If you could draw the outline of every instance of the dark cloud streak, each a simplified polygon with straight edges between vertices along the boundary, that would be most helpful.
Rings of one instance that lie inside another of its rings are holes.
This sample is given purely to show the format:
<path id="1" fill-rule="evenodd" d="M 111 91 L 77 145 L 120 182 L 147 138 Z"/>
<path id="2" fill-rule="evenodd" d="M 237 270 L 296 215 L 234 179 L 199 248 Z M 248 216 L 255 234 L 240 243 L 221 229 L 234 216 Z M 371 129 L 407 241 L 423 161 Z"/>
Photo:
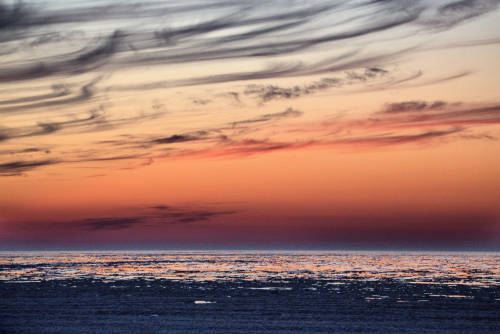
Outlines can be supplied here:
<path id="1" fill-rule="evenodd" d="M 333 88 L 337 88 L 362 82 L 381 77 L 387 75 L 388 71 L 375 67 L 370 67 L 361 72 L 347 71 L 345 77 L 339 78 L 324 78 L 318 81 L 301 86 L 295 86 L 288 88 L 281 87 L 273 85 L 263 86 L 265 85 L 249 85 L 244 92 L 245 95 L 256 96 L 263 103 L 278 99 L 288 99 L 297 98 Z"/>
<path id="2" fill-rule="evenodd" d="M 442 101 L 427 102 L 425 101 L 406 101 L 408 102 L 392 103 L 388 104 L 383 112 L 385 113 L 392 114 L 412 112 L 417 112 L 441 109 L 445 107 L 447 103 Z"/>
<path id="3" fill-rule="evenodd" d="M 52 87 L 53 93 L 32 96 L 28 96 L 24 97 L 5 100 L 0 100 L 0 105 L 4 105 L 24 103 L 35 102 L 52 99 L 66 96 L 70 94 L 69 89 L 63 85 L 53 85 Z"/>
<path id="4" fill-rule="evenodd" d="M 282 112 L 266 114 L 260 116 L 255 118 L 238 121 L 231 123 L 232 127 L 235 127 L 241 125 L 255 123 L 269 122 L 269 121 L 282 119 L 287 118 L 294 118 L 302 116 L 303 112 L 290 108 L 289 108 Z"/>
<path id="5" fill-rule="evenodd" d="M 141 121 L 145 121 L 157 118 L 164 114 L 163 112 L 158 112 L 147 114 L 141 114 L 134 116 L 118 118 L 111 118 L 106 116 L 104 112 L 105 108 L 102 105 L 100 108 L 94 109 L 89 111 L 86 117 L 76 119 L 67 115 L 68 120 L 56 122 L 51 121 L 39 122 L 35 125 L 18 127 L 0 127 L 0 142 L 12 139 L 21 138 L 42 136 L 64 131 L 65 133 L 92 132 L 98 132 Z"/>
<path id="6" fill-rule="evenodd" d="M 30 161 L 17 161 L 6 163 L 0 164 L 0 176 L 14 176 L 21 175 L 25 172 L 31 170 L 44 166 L 52 165 L 60 162 L 56 160 L 48 160 Z"/>
<path id="7" fill-rule="evenodd" d="M 238 211 L 230 210 L 212 210 L 192 208 L 186 208 L 162 205 L 159 205 L 148 208 L 155 211 L 142 210 L 138 210 L 138 215 L 133 216 L 117 217 L 88 218 L 83 220 L 67 222 L 64 223 L 65 226 L 74 227 L 79 227 L 94 231 L 111 230 L 119 230 L 149 226 L 181 224 L 189 224 L 193 223 L 206 222 L 219 216 L 235 214 Z"/>
<path id="8" fill-rule="evenodd" d="M 98 83 L 101 78 L 97 78 L 82 86 L 79 91 L 79 94 L 74 96 L 62 99 L 53 99 L 59 97 L 64 97 L 69 95 L 69 91 L 63 88 L 63 92 L 56 92 L 52 94 L 41 95 L 34 97 L 21 98 L 16 100 L 4 101 L 0 102 L 0 104 L 8 104 L 8 102 L 15 105 L 4 107 L 0 107 L 0 114 L 4 113 L 21 112 L 25 113 L 28 110 L 52 107 L 61 106 L 68 106 L 92 99 L 94 86 Z M 26 101 L 31 99 L 33 103 L 28 104 L 16 105 L 22 100 Z M 34 102 L 37 100 L 41 100 L 43 101 Z"/>

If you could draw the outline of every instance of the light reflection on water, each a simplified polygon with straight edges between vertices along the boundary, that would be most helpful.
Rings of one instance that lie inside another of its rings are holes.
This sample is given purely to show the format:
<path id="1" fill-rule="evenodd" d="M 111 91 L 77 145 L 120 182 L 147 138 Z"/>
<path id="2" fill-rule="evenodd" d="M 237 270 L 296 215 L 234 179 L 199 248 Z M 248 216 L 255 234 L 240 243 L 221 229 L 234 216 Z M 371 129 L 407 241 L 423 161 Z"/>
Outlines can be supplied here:
<path id="1" fill-rule="evenodd" d="M 386 279 L 425 284 L 461 284 L 487 286 L 500 285 L 500 253 L 443 253 L 421 252 L 353 252 L 348 251 L 326 252 L 318 252 L 208 251 L 176 251 L 130 252 L 0 252 L 0 281 L 37 281 L 41 280 L 90 278 L 114 281 L 134 278 L 198 281 L 221 280 L 268 280 L 300 278 L 306 278 L 336 281 L 357 280 L 373 281 Z"/>

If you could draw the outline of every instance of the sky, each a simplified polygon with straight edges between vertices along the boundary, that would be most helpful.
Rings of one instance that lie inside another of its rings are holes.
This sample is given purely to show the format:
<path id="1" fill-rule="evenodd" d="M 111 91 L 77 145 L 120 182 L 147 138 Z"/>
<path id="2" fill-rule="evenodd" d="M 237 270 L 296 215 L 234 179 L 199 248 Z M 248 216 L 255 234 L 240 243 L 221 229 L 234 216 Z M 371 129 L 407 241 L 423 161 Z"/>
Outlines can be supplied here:
<path id="1" fill-rule="evenodd" d="M 136 1 L 48 0 L 40 1 L 0 1 L 0 249 L 317 248 L 420 249 L 500 249 L 500 13 L 498 0 L 359 0 L 355 1 L 243 0 Z"/>

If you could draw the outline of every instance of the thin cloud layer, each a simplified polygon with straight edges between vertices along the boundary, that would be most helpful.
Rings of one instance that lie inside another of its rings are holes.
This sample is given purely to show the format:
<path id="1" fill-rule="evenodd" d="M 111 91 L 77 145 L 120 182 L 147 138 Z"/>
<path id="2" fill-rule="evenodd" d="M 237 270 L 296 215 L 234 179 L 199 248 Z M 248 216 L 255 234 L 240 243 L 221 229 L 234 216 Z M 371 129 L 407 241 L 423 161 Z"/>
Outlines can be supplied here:
<path id="1" fill-rule="evenodd" d="M 357 2 L 321 1 L 311 1 L 306 4 L 297 1 L 281 0 L 270 4 L 266 1 L 253 0 L 242 2 L 224 2 L 202 1 L 196 4 L 177 2 L 160 3 L 148 1 L 137 4 L 127 4 L 112 2 L 75 8 L 61 4 L 50 3 L 44 6 L 28 3 L 1 4 L 0 33 L 0 42 L 8 51 L 9 61 L 0 62 L 0 82 L 27 80 L 58 75 L 71 76 L 87 72 L 94 72 L 104 67 L 110 70 L 133 66 L 158 65 L 219 60 L 235 58 L 255 58 L 293 54 L 331 42 L 351 40 L 397 28 L 407 27 L 417 31 L 423 27 L 445 29 L 495 10 L 498 4 L 497 0 L 445 1 L 434 3 L 427 1 L 361 1 Z M 52 56 L 24 57 L 35 49 L 48 49 L 52 47 Z M 93 26 L 102 26 L 97 35 Z M 181 20 L 186 17 L 192 17 L 189 21 Z M 54 53 L 55 46 L 60 52 Z"/>

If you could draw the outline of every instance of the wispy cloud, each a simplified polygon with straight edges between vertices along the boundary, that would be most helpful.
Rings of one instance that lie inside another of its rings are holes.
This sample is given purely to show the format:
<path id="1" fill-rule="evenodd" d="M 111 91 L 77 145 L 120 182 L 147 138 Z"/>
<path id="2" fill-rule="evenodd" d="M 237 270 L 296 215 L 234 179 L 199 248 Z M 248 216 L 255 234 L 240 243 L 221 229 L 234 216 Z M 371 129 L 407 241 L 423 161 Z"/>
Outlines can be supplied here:
<path id="1" fill-rule="evenodd" d="M 122 117 L 110 117 L 105 114 L 105 105 L 98 108 L 88 111 L 86 116 L 77 119 L 74 115 L 66 115 L 66 121 L 39 121 L 36 125 L 12 127 L 0 127 L 0 142 L 18 138 L 33 137 L 48 135 L 58 132 L 72 133 L 83 132 L 98 132 L 107 130 L 134 123 L 155 119 L 164 114 L 164 112 L 154 112 Z"/>
<path id="2" fill-rule="evenodd" d="M 285 110 L 285 111 L 277 113 L 265 114 L 255 118 L 238 121 L 233 122 L 232 125 L 234 127 L 240 125 L 255 123 L 261 123 L 286 118 L 293 118 L 300 117 L 303 113 L 300 111 L 296 110 L 292 108 L 289 108 Z"/>
<path id="3" fill-rule="evenodd" d="M 67 86 L 63 85 L 52 85 L 52 90 L 53 92 L 45 94 L 36 95 L 17 98 L 12 99 L 0 100 L 0 105 L 18 104 L 23 103 L 37 102 L 57 98 L 64 97 L 70 95 L 70 91 Z"/>
<path id="4" fill-rule="evenodd" d="M 486 124 L 496 124 L 500 123 L 500 105 L 480 106 L 472 106 L 474 105 L 465 106 L 459 103 L 455 103 L 449 108 L 443 108 L 448 104 L 442 101 L 424 103 L 425 105 L 418 105 L 419 102 L 411 101 L 397 104 L 393 104 L 395 109 L 392 113 L 389 108 L 385 110 L 385 114 L 395 114 L 383 117 L 374 117 L 363 122 L 368 126 L 385 126 L 389 128 L 423 127 L 436 126 L 470 126 Z"/>
<path id="5" fill-rule="evenodd" d="M 12 155 L 28 153 L 34 153 L 43 152 L 47 154 L 50 153 L 50 149 L 46 148 L 38 147 L 30 147 L 22 149 L 4 150 L 0 150 L 0 155 Z"/>
<path id="6" fill-rule="evenodd" d="M 425 141 L 431 139 L 442 137 L 457 133 L 464 130 L 461 128 L 454 128 L 446 130 L 432 130 L 421 132 L 414 134 L 383 134 L 337 139 L 326 143 L 333 144 L 367 144 L 372 147 L 374 146 L 393 145 Z"/>
<path id="7" fill-rule="evenodd" d="M 392 114 L 401 113 L 426 111 L 444 108 L 447 104 L 446 102 L 442 101 L 427 102 L 425 101 L 408 101 L 404 102 L 394 103 L 389 103 L 383 112 L 385 113 Z"/>
<path id="8" fill-rule="evenodd" d="M 276 99 L 290 99 L 312 94 L 332 88 L 336 88 L 354 84 L 376 78 L 387 74 L 387 71 L 383 69 L 375 67 L 370 67 L 361 72 L 351 71 L 346 73 L 345 77 L 339 78 L 322 78 L 321 80 L 301 86 L 295 86 L 286 88 L 273 85 L 249 85 L 244 92 L 247 95 L 258 97 L 262 103 L 264 103 Z"/>
<path id="9" fill-rule="evenodd" d="M 0 114 L 16 112 L 25 112 L 29 110 L 36 109 L 60 106 L 65 106 L 65 107 L 91 99 L 93 94 L 93 87 L 98 83 L 101 78 L 97 78 L 84 85 L 80 88 L 78 93 L 73 96 L 67 97 L 70 93 L 69 89 L 63 85 L 53 85 L 52 88 L 55 92 L 48 94 L 8 100 L 0 101 L 0 104 L 10 104 L 4 107 L 0 107 Z M 27 104 L 21 102 L 32 102 Z"/>
<path id="10" fill-rule="evenodd" d="M 438 7 L 436 13 L 439 18 L 436 17 L 424 22 L 438 28 L 449 28 L 465 21 L 495 10 L 500 2 L 497 0 L 459 0 L 444 4 Z"/>
<path id="11" fill-rule="evenodd" d="M 184 134 L 180 135 L 176 134 L 171 136 L 160 138 L 154 139 L 152 142 L 155 144 L 167 144 L 180 143 L 199 140 L 203 138 L 203 136 L 197 136 L 188 134 Z"/>
<path id="12" fill-rule="evenodd" d="M 247 139 L 245 140 L 231 140 L 225 144 L 201 150 L 184 152 L 179 155 L 179 157 L 201 156 L 202 157 L 237 157 L 248 156 L 286 150 L 295 150 L 316 145 L 320 145 L 320 141 L 299 141 L 295 142 L 277 141 L 272 141 L 268 139 Z"/>
<path id="13" fill-rule="evenodd" d="M 38 124 L 31 126 L 27 126 L 14 128 L 0 127 L 0 141 L 5 141 L 11 139 L 17 138 L 41 136 L 51 134 L 59 131 L 65 128 L 85 127 L 87 129 L 91 125 L 100 120 L 103 120 L 102 111 L 101 109 L 97 110 L 91 110 L 88 116 L 84 118 L 57 122 L 39 122 Z"/>
<path id="14" fill-rule="evenodd" d="M 0 176 L 11 176 L 20 175 L 25 172 L 32 170 L 39 167 L 51 165 L 59 163 L 59 161 L 55 160 L 40 160 L 36 161 L 15 161 L 7 163 L 0 164 Z"/>

